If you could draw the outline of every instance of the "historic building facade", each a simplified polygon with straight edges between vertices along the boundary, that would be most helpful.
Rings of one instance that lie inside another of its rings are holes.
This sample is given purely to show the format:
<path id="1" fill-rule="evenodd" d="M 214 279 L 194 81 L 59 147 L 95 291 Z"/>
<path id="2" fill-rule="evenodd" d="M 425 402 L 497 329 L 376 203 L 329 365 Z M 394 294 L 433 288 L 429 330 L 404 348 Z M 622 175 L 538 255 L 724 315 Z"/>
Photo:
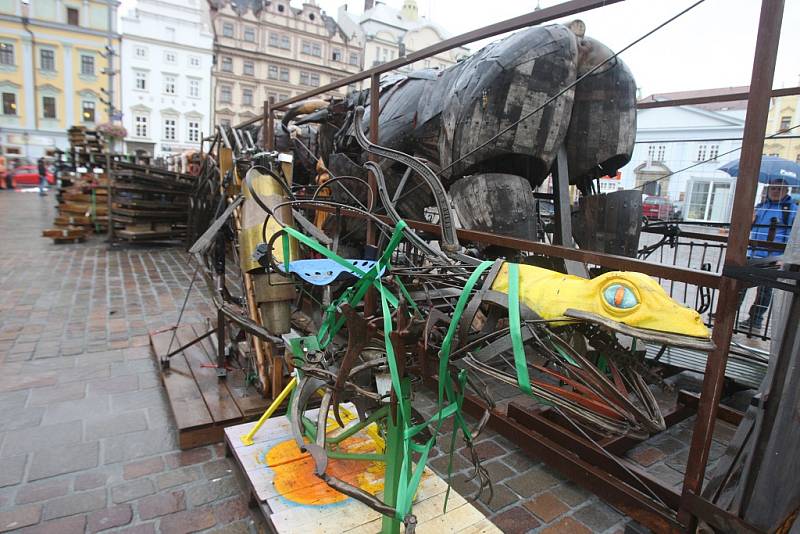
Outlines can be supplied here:
<path id="1" fill-rule="evenodd" d="M 364 43 L 364 68 L 370 68 L 422 49 L 447 39 L 449 35 L 438 25 L 419 14 L 416 0 L 404 0 L 402 8 L 398 10 L 386 5 L 383 1 L 365 0 L 363 15 L 356 15 L 348 11 L 346 4 L 340 7 L 337 16 L 337 21 L 346 33 L 359 35 Z M 407 71 L 428 68 L 446 68 L 454 64 L 469 51 L 461 46 L 407 66 L 401 69 Z"/>
<path id="2" fill-rule="evenodd" d="M 109 80 L 106 70 L 108 45 L 118 53 L 119 37 L 116 31 L 117 0 L 0 0 L 0 94 L 2 101 L 0 112 L 0 145 L 2 152 L 10 161 L 21 160 L 33 161 L 53 148 L 67 149 L 68 145 L 66 130 L 73 125 L 84 125 L 91 128 L 108 120 Z"/>
<path id="3" fill-rule="evenodd" d="M 785 136 L 795 136 L 800 135 L 800 128 L 796 128 L 800 123 L 800 96 L 795 95 L 772 98 L 767 125 L 767 134 L 770 135 L 785 131 Z M 800 139 L 795 138 L 779 139 L 777 137 L 765 140 L 763 151 L 765 155 L 772 155 L 800 163 Z"/>
<path id="4" fill-rule="evenodd" d="M 213 72 L 215 123 L 235 124 L 262 114 L 264 101 L 281 101 L 360 71 L 363 63 L 363 47 L 358 35 L 346 33 L 312 1 L 303 4 L 301 8 L 293 8 L 287 0 L 274 0 L 270 2 L 255 1 L 251 3 L 246 1 L 233 4 L 226 1 L 212 4 L 211 15 L 215 38 L 215 64 Z M 345 95 L 346 88 L 331 94 Z"/>
<path id="5" fill-rule="evenodd" d="M 207 6 L 203 0 L 138 0 L 135 7 L 121 18 L 122 42 L 122 68 L 123 122 L 127 131 L 126 152 L 157 157 L 162 157 L 199 147 L 201 137 L 210 133 L 212 112 L 211 81 L 213 40 Z"/>

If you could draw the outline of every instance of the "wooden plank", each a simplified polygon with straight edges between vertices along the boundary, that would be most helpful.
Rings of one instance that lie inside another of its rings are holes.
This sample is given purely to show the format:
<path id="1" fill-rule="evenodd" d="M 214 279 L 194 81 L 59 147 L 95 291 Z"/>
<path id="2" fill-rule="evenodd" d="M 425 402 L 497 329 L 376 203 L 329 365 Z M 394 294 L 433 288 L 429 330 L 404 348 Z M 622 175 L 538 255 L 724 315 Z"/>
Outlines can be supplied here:
<path id="1" fill-rule="evenodd" d="M 198 343 L 185 349 L 183 353 L 200 390 L 203 398 L 214 422 L 219 423 L 239 419 L 242 415 L 231 395 L 224 380 L 219 380 L 215 369 L 211 367 L 203 367 L 214 364 L 209 359 L 205 351 Z M 178 329 L 177 338 L 180 345 L 188 344 L 196 338 L 192 327 Z"/>
<path id="2" fill-rule="evenodd" d="M 179 431 L 183 429 L 212 424 L 213 420 L 206 406 L 199 388 L 182 353 L 178 353 L 170 359 L 170 369 L 162 372 L 162 377 L 173 414 Z M 167 354 L 172 334 L 171 330 L 149 336 L 155 353 L 156 362 L 160 366 L 161 356 Z M 175 340 L 172 344 L 173 349 L 180 346 Z"/>
<path id="3" fill-rule="evenodd" d="M 245 378 L 244 373 L 229 373 L 226 379 L 227 387 L 244 418 L 259 416 L 269 407 L 270 401 L 266 399 L 258 392 L 254 386 L 245 386 Z M 206 352 L 211 362 L 216 362 L 216 355 L 217 339 L 216 332 L 201 342 L 202 346 Z M 199 337 L 207 332 L 207 327 L 200 324 L 195 324 L 194 327 L 195 334 Z"/>

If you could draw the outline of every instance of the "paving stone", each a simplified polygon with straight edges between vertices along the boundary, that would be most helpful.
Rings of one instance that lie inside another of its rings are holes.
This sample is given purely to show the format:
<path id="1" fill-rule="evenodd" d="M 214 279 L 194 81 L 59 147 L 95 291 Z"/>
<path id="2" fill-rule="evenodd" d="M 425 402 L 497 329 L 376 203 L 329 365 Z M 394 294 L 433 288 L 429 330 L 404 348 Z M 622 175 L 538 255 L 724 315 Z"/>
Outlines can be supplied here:
<path id="1" fill-rule="evenodd" d="M 99 442 L 92 442 L 66 446 L 55 449 L 37 451 L 33 455 L 28 481 L 31 481 L 67 473 L 89 469 L 97 466 L 99 458 Z"/>
<path id="2" fill-rule="evenodd" d="M 549 523 L 559 516 L 568 511 L 571 508 L 565 503 L 559 499 L 551 492 L 547 491 L 535 497 L 531 500 L 524 503 L 525 507 L 545 523 Z"/>
<path id="3" fill-rule="evenodd" d="M 495 512 L 500 510 L 516 502 L 520 502 L 520 498 L 503 484 L 493 484 L 492 492 L 490 493 L 487 487 L 481 494 L 480 499 L 486 506 L 486 507 Z"/>
<path id="4" fill-rule="evenodd" d="M 492 440 L 485 440 L 474 445 L 475 452 L 480 459 L 485 460 L 501 457 L 508 452 Z M 471 460 L 471 453 L 468 447 L 464 447 L 459 451 L 466 459 Z"/>
<path id="5" fill-rule="evenodd" d="M 238 521 L 238 522 L 225 525 L 221 527 L 210 530 L 209 534 L 250 534 L 250 522 L 244 521 Z"/>
<path id="6" fill-rule="evenodd" d="M 68 384 L 61 384 L 47 388 L 38 388 L 31 390 L 31 395 L 27 406 L 45 406 L 49 404 L 72 400 L 77 400 L 85 398 L 86 384 L 81 382 L 75 382 Z"/>
<path id="7" fill-rule="evenodd" d="M 44 519 L 48 520 L 92 511 L 100 509 L 106 506 L 107 497 L 105 488 L 98 489 L 85 492 L 75 493 L 51 500 L 45 503 L 44 514 Z"/>
<path id="8" fill-rule="evenodd" d="M 567 516 L 563 518 L 555 523 L 544 528 L 538 534 L 592 534 L 592 530 L 587 527 L 572 517 Z"/>
<path id="9" fill-rule="evenodd" d="M 117 377 L 90 381 L 88 384 L 88 395 L 93 396 L 107 394 L 117 394 L 132 391 L 136 391 L 139 387 L 139 377 L 136 375 L 127 375 Z"/>
<path id="10" fill-rule="evenodd" d="M 0 488 L 15 485 L 21 482 L 24 476 L 25 467 L 27 458 L 26 454 L 5 458 L 0 458 Z"/>
<path id="11" fill-rule="evenodd" d="M 235 467 L 233 461 L 227 458 L 220 458 L 222 459 L 212 460 L 201 465 L 206 478 L 211 479 L 221 478 L 233 474 Z"/>
<path id="12" fill-rule="evenodd" d="M 516 472 L 521 472 L 539 464 L 539 461 L 522 452 L 513 452 L 502 457 L 501 460 L 503 462 Z"/>
<path id="13" fill-rule="evenodd" d="M 661 451 L 668 456 L 676 453 L 686 448 L 686 445 L 679 441 L 666 435 L 664 437 L 648 441 L 648 444 L 659 449 Z"/>
<path id="14" fill-rule="evenodd" d="M 629 452 L 628 456 L 641 465 L 647 467 L 665 458 L 666 454 L 657 448 L 646 446 L 640 446 Z"/>
<path id="15" fill-rule="evenodd" d="M 241 491 L 236 479 L 233 475 L 224 478 L 207 481 L 191 487 L 186 490 L 188 501 L 195 507 L 221 500 L 234 495 Z"/>
<path id="16" fill-rule="evenodd" d="M 143 411 L 121 413 L 96 419 L 86 424 L 86 440 L 92 440 L 146 430 L 147 428 L 147 420 Z"/>
<path id="17" fill-rule="evenodd" d="M 605 531 L 620 522 L 623 518 L 623 516 L 607 505 L 599 501 L 594 502 L 574 512 L 572 516 L 595 532 Z"/>
<path id="18" fill-rule="evenodd" d="M 534 466 L 528 471 L 518 476 L 508 480 L 504 483 L 522 497 L 527 498 L 531 496 L 555 485 L 560 481 L 540 466 Z"/>
<path id="19" fill-rule="evenodd" d="M 132 391 L 111 396 L 112 412 L 116 414 L 123 412 L 145 408 L 153 406 L 162 406 L 164 401 L 164 392 L 160 389 L 149 389 Z"/>
<path id="20" fill-rule="evenodd" d="M 186 504 L 185 491 L 175 491 L 164 494 L 153 495 L 140 500 L 138 503 L 138 514 L 140 519 L 146 520 L 182 511 L 186 509 Z"/>
<path id="21" fill-rule="evenodd" d="M 210 528 L 216 524 L 216 520 L 212 511 L 210 508 L 199 508 L 188 511 L 180 512 L 163 517 L 159 522 L 159 527 L 161 534 L 184 534 Z"/>
<path id="22" fill-rule="evenodd" d="M 88 517 L 87 532 L 92 533 L 126 525 L 130 523 L 133 517 L 132 508 L 129 504 L 125 504 L 108 508 L 91 513 Z"/>
<path id="23" fill-rule="evenodd" d="M 218 524 L 223 525 L 249 517 L 249 509 L 247 497 L 241 496 L 221 502 L 213 507 L 213 512 Z"/>
<path id="24" fill-rule="evenodd" d="M 35 427 L 23 430 L 9 431 L 4 438 L 0 456 L 11 456 L 43 449 L 48 449 L 81 442 L 82 438 L 82 423 L 73 421 L 58 424 Z"/>
<path id="25" fill-rule="evenodd" d="M 112 502 L 117 503 L 122 503 L 132 501 L 155 493 L 155 486 L 151 480 L 144 478 L 117 485 L 111 488 L 111 492 Z"/>
<path id="26" fill-rule="evenodd" d="M 164 461 L 161 456 L 156 457 L 143 460 L 139 460 L 128 463 L 123 466 L 123 478 L 127 480 L 162 472 L 164 469 Z"/>
<path id="27" fill-rule="evenodd" d="M 67 494 L 70 485 L 68 479 L 62 478 L 63 479 L 46 480 L 42 482 L 28 484 L 21 486 L 16 496 L 15 502 L 17 505 L 43 501 L 62 496 Z"/>
<path id="28" fill-rule="evenodd" d="M 197 480 L 201 477 L 201 471 L 198 466 L 194 466 L 188 468 L 168 471 L 160 475 L 156 479 L 156 484 L 159 490 L 163 490 L 177 486 L 187 484 Z"/>
<path id="29" fill-rule="evenodd" d="M 428 462 L 428 466 L 430 467 L 440 475 L 446 477 L 450 460 L 449 454 L 443 454 L 438 457 Z M 456 473 L 469 468 L 473 465 L 457 453 L 452 456 L 452 472 Z"/>
<path id="30" fill-rule="evenodd" d="M 14 409 L 0 409 L 0 432 L 28 428 L 39 425 L 43 418 L 46 407 L 32 407 L 34 408 Z"/>
<path id="31" fill-rule="evenodd" d="M 667 458 L 664 463 L 668 466 L 677 471 L 684 473 L 688 462 L 689 450 L 687 449 L 678 453 Z"/>
<path id="32" fill-rule="evenodd" d="M 176 431 L 171 428 L 158 428 L 112 437 L 104 439 L 104 456 L 103 460 L 105 464 L 113 463 L 147 457 L 177 449 Z"/>
<path id="33" fill-rule="evenodd" d="M 182 467 L 196 464 L 206 462 L 212 459 L 213 455 L 213 450 L 209 447 L 200 447 L 191 449 L 170 454 L 166 456 L 166 462 L 168 467 L 173 468 Z"/>
<path id="34" fill-rule="evenodd" d="M 65 517 L 49 521 L 45 521 L 36 525 L 21 530 L 19 534 L 82 534 L 85 532 L 86 520 L 86 515 L 72 515 L 74 516 Z"/>
<path id="35" fill-rule="evenodd" d="M 103 396 L 49 404 L 46 408 L 43 423 L 48 424 L 52 424 L 76 421 L 99 417 L 110 414 L 110 404 L 107 396 Z"/>
<path id="36" fill-rule="evenodd" d="M 533 528 L 538 526 L 539 523 L 528 510 L 521 506 L 515 506 L 495 516 L 491 521 L 505 534 L 522 534 L 527 532 Z"/>
<path id="37" fill-rule="evenodd" d="M 121 529 L 116 531 L 116 534 L 155 534 L 156 530 L 156 526 L 155 522 L 151 522 L 147 523 L 142 523 L 134 526 Z"/>
<path id="38" fill-rule="evenodd" d="M 6 511 L 0 511 L 0 532 L 7 532 L 38 523 L 41 517 L 41 513 L 42 509 L 41 505 L 30 505 L 30 506 L 11 508 L 13 509 Z"/>
<path id="39" fill-rule="evenodd" d="M 74 485 L 74 489 L 77 491 L 82 491 L 99 487 L 106 485 L 110 475 L 106 472 L 100 471 L 91 472 L 81 473 L 75 476 Z"/>
<path id="40" fill-rule="evenodd" d="M 566 482 L 552 489 L 551 492 L 558 498 L 566 503 L 571 507 L 575 507 L 589 499 L 592 495 L 591 493 L 570 482 Z"/>
<path id="41" fill-rule="evenodd" d="M 500 461 L 491 461 L 483 464 L 483 468 L 485 468 L 489 475 L 490 480 L 494 483 L 498 483 L 514 475 L 516 473 Z"/>
<path id="42" fill-rule="evenodd" d="M 453 476 L 450 481 L 451 488 L 465 498 L 469 499 L 473 497 L 477 491 L 478 487 L 477 483 L 470 473 L 470 475 L 462 473 Z"/>

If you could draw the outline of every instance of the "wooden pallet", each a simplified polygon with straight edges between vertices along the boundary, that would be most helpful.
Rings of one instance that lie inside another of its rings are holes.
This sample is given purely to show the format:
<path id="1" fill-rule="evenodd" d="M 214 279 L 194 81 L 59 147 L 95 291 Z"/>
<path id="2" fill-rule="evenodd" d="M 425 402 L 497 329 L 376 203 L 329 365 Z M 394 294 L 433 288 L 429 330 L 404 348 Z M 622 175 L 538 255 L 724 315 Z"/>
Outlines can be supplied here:
<path id="1" fill-rule="evenodd" d="M 228 452 L 235 460 L 248 482 L 252 503 L 256 503 L 272 532 L 281 533 L 325 534 L 354 533 L 373 534 L 381 530 L 382 515 L 358 501 L 335 492 L 313 474 L 313 462 L 307 453 L 301 453 L 294 443 L 287 418 L 283 416 L 270 418 L 254 437 L 255 444 L 248 446 L 242 444 L 241 437 L 250 431 L 255 423 L 246 423 L 225 428 L 225 441 Z M 419 534 L 460 533 L 502 533 L 483 514 L 452 489 L 449 494 L 447 512 L 443 511 L 447 483 L 426 467 L 412 508 L 418 522 L 416 530 Z M 327 471 L 338 469 L 337 475 L 350 481 L 367 481 L 362 488 L 382 498 L 382 462 L 342 461 L 331 459 Z M 363 430 L 342 443 L 342 447 L 350 440 L 360 440 L 362 444 L 371 439 Z M 307 414 L 316 421 L 316 409 Z M 331 495 L 338 496 L 339 502 L 332 502 Z M 330 417 L 331 428 L 337 425 Z"/>
<path id="2" fill-rule="evenodd" d="M 177 427 L 180 449 L 186 449 L 223 441 L 223 429 L 228 426 L 259 418 L 269 404 L 252 386 L 245 386 L 244 373 L 236 370 L 229 372 L 227 378 L 220 380 L 216 373 L 216 336 L 211 336 L 187 348 L 170 358 L 169 369 L 161 369 L 162 378 Z M 172 329 L 151 334 L 150 339 L 156 361 L 161 368 L 161 357 L 188 343 L 207 332 L 206 324 L 182 325 L 176 331 Z"/>

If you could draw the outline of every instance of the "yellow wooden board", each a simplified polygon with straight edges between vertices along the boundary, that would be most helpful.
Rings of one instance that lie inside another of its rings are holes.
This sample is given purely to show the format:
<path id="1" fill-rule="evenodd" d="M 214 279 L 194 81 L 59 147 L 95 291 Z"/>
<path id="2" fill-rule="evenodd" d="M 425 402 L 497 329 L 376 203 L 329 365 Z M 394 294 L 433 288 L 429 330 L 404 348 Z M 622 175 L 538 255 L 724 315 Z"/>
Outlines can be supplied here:
<path id="1" fill-rule="evenodd" d="M 361 503 L 334 491 L 313 474 L 313 463 L 308 453 L 301 453 L 292 437 L 289 422 L 285 416 L 268 420 L 254 437 L 254 445 L 244 446 L 240 438 L 251 430 L 255 423 L 247 423 L 225 428 L 225 438 L 234 457 L 246 476 L 253 493 L 272 528 L 279 533 L 300 532 L 304 534 L 351 533 L 373 534 L 381 530 L 382 515 Z M 501 532 L 476 509 L 454 490 L 450 491 L 446 513 L 443 509 L 447 484 L 427 467 L 414 500 L 413 513 L 417 516 L 417 533 L 469 532 L 476 534 Z M 330 459 L 327 472 L 383 499 L 383 462 L 377 462 Z M 344 451 L 364 453 L 378 452 L 383 444 L 375 433 L 365 429 L 343 441 L 340 446 Z M 328 428 L 329 437 L 341 431 L 331 417 Z M 316 419 L 316 411 L 307 414 L 311 419 Z M 353 413 L 353 407 L 343 405 Z M 354 418 L 347 424 L 355 424 Z"/>

